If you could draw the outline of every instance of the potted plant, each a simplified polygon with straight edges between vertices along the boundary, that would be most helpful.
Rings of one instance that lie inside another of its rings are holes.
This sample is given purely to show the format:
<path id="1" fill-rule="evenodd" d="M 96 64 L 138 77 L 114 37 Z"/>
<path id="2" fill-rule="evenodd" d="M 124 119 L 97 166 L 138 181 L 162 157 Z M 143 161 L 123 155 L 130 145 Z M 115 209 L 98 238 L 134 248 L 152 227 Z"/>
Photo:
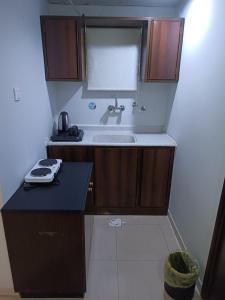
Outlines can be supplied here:
<path id="1" fill-rule="evenodd" d="M 194 298 L 195 287 L 196 281 L 199 275 L 199 266 L 196 260 L 191 257 L 189 253 L 182 251 L 177 251 L 170 254 L 167 259 L 165 263 L 164 272 L 164 286 L 167 293 L 170 297 L 176 300 L 190 300 Z"/>

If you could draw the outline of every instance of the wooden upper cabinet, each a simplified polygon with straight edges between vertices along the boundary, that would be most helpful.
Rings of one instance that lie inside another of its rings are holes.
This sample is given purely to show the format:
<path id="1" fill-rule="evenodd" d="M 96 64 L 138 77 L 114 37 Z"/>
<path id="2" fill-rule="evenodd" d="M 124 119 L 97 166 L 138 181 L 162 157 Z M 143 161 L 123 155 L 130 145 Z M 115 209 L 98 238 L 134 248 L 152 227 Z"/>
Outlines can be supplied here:
<path id="1" fill-rule="evenodd" d="M 81 24 L 82 24 L 81 18 L 71 17 L 42 16 L 41 18 L 43 49 L 44 54 L 45 66 L 46 80 L 67 80 L 76 81 L 82 80 L 83 73 L 82 70 L 82 28 Z"/>
<path id="2" fill-rule="evenodd" d="M 146 52 L 144 78 L 145 81 L 178 81 L 179 77 L 180 60 L 181 54 L 183 35 L 184 19 L 157 19 L 148 22 L 148 25 L 146 37 Z"/>

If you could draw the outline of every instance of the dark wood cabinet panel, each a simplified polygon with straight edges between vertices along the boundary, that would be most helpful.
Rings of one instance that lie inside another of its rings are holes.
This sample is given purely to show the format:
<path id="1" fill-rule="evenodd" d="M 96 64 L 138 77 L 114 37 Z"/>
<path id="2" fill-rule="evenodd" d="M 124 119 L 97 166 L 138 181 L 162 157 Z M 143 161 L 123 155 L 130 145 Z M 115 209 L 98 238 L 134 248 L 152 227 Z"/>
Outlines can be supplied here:
<path id="1" fill-rule="evenodd" d="M 134 208 L 136 204 L 137 182 L 138 158 L 138 150 L 130 148 L 111 148 L 106 147 L 102 148 L 96 148 L 95 151 L 95 200 L 95 204 L 97 208 L 104 208 L 108 209 L 115 208 Z"/>
<path id="2" fill-rule="evenodd" d="M 93 171 L 87 199 L 87 212 L 95 214 L 99 213 L 126 214 L 167 214 L 170 190 L 174 153 L 175 147 L 103 147 L 97 146 L 93 147 L 81 146 L 48 146 L 48 157 L 53 158 L 60 158 L 66 161 L 90 161 L 94 163 Z"/>
<path id="3" fill-rule="evenodd" d="M 47 149 L 48 158 L 61 159 L 66 162 L 88 162 L 93 161 L 92 156 L 91 149 L 87 148 L 89 147 L 85 147 L 63 146 L 48 146 Z"/>
<path id="4" fill-rule="evenodd" d="M 86 290 L 85 255 L 85 241 L 84 216 L 71 213 L 67 213 L 25 212 L 4 212 L 3 210 L 2 214 L 9 256 L 12 272 L 15 291 L 19 292 L 23 296 L 39 296 L 50 297 L 79 295 L 81 296 Z"/>
<path id="5" fill-rule="evenodd" d="M 85 37 L 85 23 L 94 26 L 94 24 L 101 24 L 98 26 L 106 26 L 105 24 L 110 27 L 116 24 L 121 27 L 137 27 L 142 28 L 143 32 L 142 36 L 141 77 L 146 81 L 177 81 L 179 77 L 179 72 L 183 35 L 184 19 L 168 19 L 164 18 L 160 19 L 144 18 L 91 18 L 79 17 L 57 16 L 41 16 L 41 22 L 43 46 L 45 65 L 46 80 L 55 80 L 78 81 L 84 80 L 86 76 Z"/>
<path id="6" fill-rule="evenodd" d="M 143 150 L 142 173 L 140 207 L 164 208 L 168 207 L 170 188 L 172 172 L 174 149 L 172 148 L 147 148 Z"/>
<path id="7" fill-rule="evenodd" d="M 82 59 L 81 54 L 82 44 L 81 33 L 82 35 L 81 26 L 81 22 L 79 18 L 71 17 L 42 16 L 41 19 L 42 31 L 42 35 L 44 55 L 46 76 L 46 80 L 81 80 L 82 74 Z"/>
<path id="8" fill-rule="evenodd" d="M 179 77 L 180 60 L 181 54 L 183 34 L 184 20 L 182 19 L 158 19 L 149 21 L 148 27 L 147 42 L 148 51 L 146 51 L 147 58 L 145 73 L 145 81 L 177 81 Z"/>

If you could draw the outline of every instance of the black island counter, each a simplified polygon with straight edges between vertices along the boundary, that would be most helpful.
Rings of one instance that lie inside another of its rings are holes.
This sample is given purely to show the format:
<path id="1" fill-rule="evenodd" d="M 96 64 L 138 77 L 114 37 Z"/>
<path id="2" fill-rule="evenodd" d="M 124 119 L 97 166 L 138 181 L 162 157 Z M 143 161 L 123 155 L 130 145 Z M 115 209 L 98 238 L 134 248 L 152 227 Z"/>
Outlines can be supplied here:
<path id="1" fill-rule="evenodd" d="M 22 185 L 1 209 L 14 286 L 15 291 L 23 297 L 83 297 L 86 291 L 86 281 L 91 242 L 92 232 L 93 216 L 89 215 L 85 215 L 85 209 L 87 205 L 88 193 L 92 169 L 92 163 L 73 163 L 65 162 L 61 167 L 53 184 L 43 185 L 39 185 L 25 190 Z"/>

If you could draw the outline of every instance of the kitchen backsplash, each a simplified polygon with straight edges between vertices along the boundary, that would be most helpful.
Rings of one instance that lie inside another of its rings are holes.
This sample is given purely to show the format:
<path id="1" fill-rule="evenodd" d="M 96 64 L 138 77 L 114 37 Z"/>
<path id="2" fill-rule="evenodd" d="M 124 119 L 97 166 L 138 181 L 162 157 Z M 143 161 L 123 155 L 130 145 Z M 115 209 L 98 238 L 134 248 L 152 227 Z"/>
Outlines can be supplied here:
<path id="1" fill-rule="evenodd" d="M 48 87 L 54 119 L 57 121 L 58 116 L 61 111 L 67 111 L 69 114 L 71 123 L 81 125 L 112 125 L 133 126 L 137 131 L 154 132 L 160 132 L 165 131 L 170 113 L 176 89 L 176 84 L 166 83 L 139 83 L 138 92 L 118 92 L 88 91 L 86 87 L 86 83 L 66 82 L 49 82 Z M 118 96 L 118 105 L 125 105 L 125 110 L 121 115 L 117 114 L 109 116 L 107 109 L 109 105 L 114 105 L 114 96 Z M 138 106 L 134 108 L 132 107 L 133 102 L 137 102 Z M 144 107 L 145 111 L 141 111 L 142 106 Z"/>

